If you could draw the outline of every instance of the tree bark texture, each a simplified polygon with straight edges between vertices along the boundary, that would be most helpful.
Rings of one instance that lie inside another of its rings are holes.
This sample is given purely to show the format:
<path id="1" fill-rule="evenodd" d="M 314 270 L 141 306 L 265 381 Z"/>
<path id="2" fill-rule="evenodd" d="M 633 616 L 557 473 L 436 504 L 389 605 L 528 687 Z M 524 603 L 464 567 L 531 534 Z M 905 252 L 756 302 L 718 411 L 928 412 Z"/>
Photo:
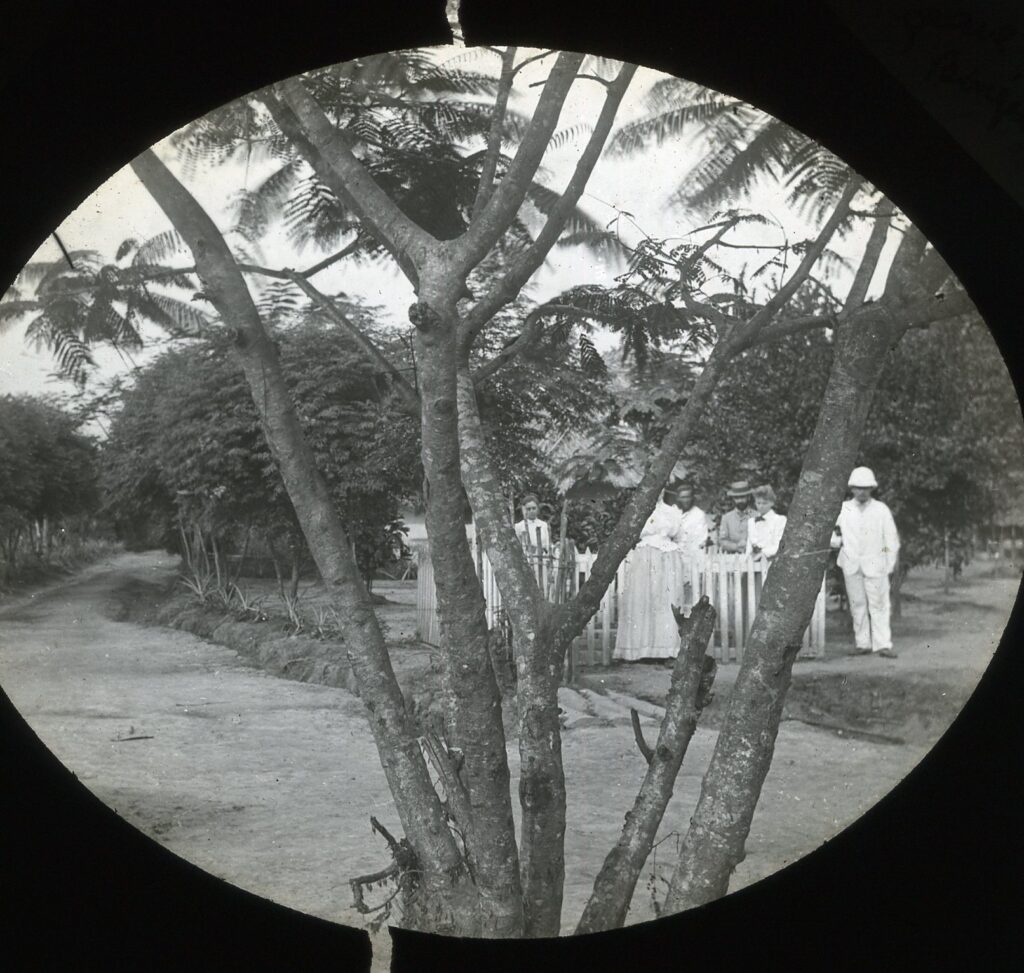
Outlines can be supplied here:
<path id="1" fill-rule="evenodd" d="M 421 304 L 418 313 L 417 355 L 421 385 L 422 455 L 427 487 L 426 526 L 430 542 L 440 628 L 443 697 L 449 741 L 464 754 L 463 774 L 472 813 L 472 821 L 463 823 L 468 858 L 479 890 L 483 935 L 500 938 L 522 934 L 523 917 L 520 878 L 500 694 L 490 656 L 485 604 L 466 534 L 464 498 L 459 445 L 454 313 L 446 320 Z"/>
<path id="2" fill-rule="evenodd" d="M 520 748 L 521 862 L 526 936 L 555 937 L 560 931 L 565 866 L 564 847 L 566 820 L 566 797 L 558 707 L 558 690 L 561 679 L 561 664 L 555 661 L 555 653 L 549 632 L 542 630 L 529 651 L 522 651 L 517 658 L 517 698 L 519 714 Z"/>
<path id="3" fill-rule="evenodd" d="M 884 359 L 903 331 L 892 322 L 889 306 L 881 305 L 838 330 L 837 346 L 815 433 L 798 482 L 780 550 L 768 574 L 742 662 L 696 808 L 682 846 L 665 905 L 666 912 L 675 912 L 711 901 L 726 893 L 730 876 L 743 857 L 752 817 L 770 764 L 794 660 L 809 620 L 827 561 L 830 536 L 843 499 Z"/>
<path id="4" fill-rule="evenodd" d="M 705 595 L 693 608 L 688 618 L 677 617 L 680 633 L 680 650 L 675 662 L 664 715 L 655 748 L 650 754 L 648 769 L 632 808 L 627 814 L 620 838 L 605 860 L 576 930 L 578 934 L 618 928 L 624 924 L 637 881 L 653 846 L 656 834 L 673 793 L 674 784 L 706 699 L 714 673 L 714 659 L 705 653 L 714 628 L 716 613 Z"/>
<path id="5" fill-rule="evenodd" d="M 268 443 L 305 536 L 339 616 L 342 635 L 401 823 L 419 863 L 423 906 L 421 913 L 430 931 L 472 935 L 478 930 L 475 896 L 458 847 L 432 783 L 416 735 L 410 725 L 404 703 L 379 626 L 353 558 L 349 542 L 297 418 L 274 345 L 263 326 L 243 278 L 225 241 L 207 214 L 150 150 L 131 163 L 135 172 L 192 250 L 205 293 L 236 336 L 236 348 Z"/>
<path id="6" fill-rule="evenodd" d="M 512 623 L 516 671 L 520 762 L 519 796 L 521 805 L 520 868 L 524 906 L 525 935 L 533 937 L 557 936 L 560 930 L 564 879 L 564 845 L 566 805 L 557 697 L 561 667 L 552 644 L 550 626 L 551 608 L 544 600 L 505 511 L 500 486 L 488 460 L 487 449 L 476 400 L 473 379 L 464 367 L 458 374 L 459 413 L 462 477 L 474 510 L 479 537 L 502 584 L 502 604 Z"/>

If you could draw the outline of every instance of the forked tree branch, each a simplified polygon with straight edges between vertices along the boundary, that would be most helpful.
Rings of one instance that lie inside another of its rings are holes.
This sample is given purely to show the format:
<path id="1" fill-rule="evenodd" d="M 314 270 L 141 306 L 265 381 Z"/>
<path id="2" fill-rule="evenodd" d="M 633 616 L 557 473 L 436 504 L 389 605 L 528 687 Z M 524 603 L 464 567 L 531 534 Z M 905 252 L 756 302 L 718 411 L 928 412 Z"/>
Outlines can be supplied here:
<path id="1" fill-rule="evenodd" d="M 513 261 L 512 265 L 464 317 L 461 327 L 460 342 L 463 353 L 468 349 L 479 330 L 491 320 L 496 312 L 516 297 L 532 275 L 541 265 L 574 211 L 605 145 L 621 101 L 637 69 L 635 65 L 625 64 L 609 88 L 600 114 L 585 148 L 565 189 L 550 211 L 544 225 L 533 243 Z"/>
<path id="2" fill-rule="evenodd" d="M 555 129 L 565 100 L 584 55 L 561 52 L 546 82 L 527 130 L 505 175 L 463 235 L 448 244 L 452 259 L 451 270 L 456 276 L 463 277 L 482 260 L 506 231 L 520 209 Z"/>
<path id="3" fill-rule="evenodd" d="M 432 246 L 438 243 L 433 236 L 403 213 L 354 155 L 346 137 L 332 123 L 298 78 L 290 78 L 273 86 L 277 97 L 265 95 L 263 100 L 279 127 L 297 146 L 322 181 L 345 203 L 357 213 L 368 230 L 380 239 L 415 286 L 418 282 L 419 270 Z M 281 111 L 282 102 L 289 112 Z"/>

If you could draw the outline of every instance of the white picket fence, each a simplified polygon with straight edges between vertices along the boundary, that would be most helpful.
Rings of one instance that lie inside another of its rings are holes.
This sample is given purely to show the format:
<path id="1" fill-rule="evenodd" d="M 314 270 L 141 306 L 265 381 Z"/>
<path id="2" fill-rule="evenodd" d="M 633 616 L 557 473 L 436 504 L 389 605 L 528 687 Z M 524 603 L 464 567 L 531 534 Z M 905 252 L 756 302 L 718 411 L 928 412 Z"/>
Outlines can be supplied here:
<path id="1" fill-rule="evenodd" d="M 740 661 L 759 600 L 765 576 L 765 561 L 740 554 L 710 554 L 699 562 L 690 562 L 689 598 L 679 597 L 685 609 L 703 594 L 707 594 L 718 614 L 710 649 L 712 654 L 721 662 Z M 573 665 L 607 665 L 612 662 L 618 618 L 619 593 L 624 587 L 629 561 L 628 555 L 605 594 L 599 608 L 575 643 Z M 577 554 L 569 570 L 560 572 L 559 548 L 527 547 L 526 554 L 535 571 L 541 591 L 549 601 L 563 600 L 575 594 L 588 576 L 597 555 L 589 549 Z M 417 630 L 419 639 L 430 644 L 439 644 L 439 629 L 432 567 L 427 546 L 418 548 Z M 485 554 L 472 539 L 471 545 L 486 604 L 488 623 L 492 628 L 502 625 L 501 596 L 493 571 Z M 824 654 L 825 634 L 826 582 L 824 577 L 805 636 L 799 658 L 817 658 Z M 557 591 L 560 580 L 563 587 L 560 600 Z"/>

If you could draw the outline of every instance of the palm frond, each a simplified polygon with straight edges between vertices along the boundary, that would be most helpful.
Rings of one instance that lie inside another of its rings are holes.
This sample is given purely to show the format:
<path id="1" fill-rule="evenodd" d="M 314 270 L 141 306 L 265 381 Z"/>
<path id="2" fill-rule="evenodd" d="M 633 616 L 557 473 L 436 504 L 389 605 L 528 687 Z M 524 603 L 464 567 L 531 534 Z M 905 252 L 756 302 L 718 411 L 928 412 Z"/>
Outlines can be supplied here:
<path id="1" fill-rule="evenodd" d="M 657 145 L 697 133 L 714 120 L 721 118 L 736 109 L 737 100 L 724 95 L 710 100 L 671 106 L 652 115 L 624 125 L 613 134 L 608 143 L 608 151 L 617 154 L 630 154 L 643 150 L 652 144 Z"/>
<path id="2" fill-rule="evenodd" d="M 567 234 L 579 234 L 580 243 L 589 237 L 605 247 L 610 246 L 606 227 L 590 216 L 580 207 L 576 205 L 565 224 L 563 232 Z M 537 182 L 532 182 L 527 192 L 527 199 L 544 217 L 549 215 L 561 197 L 561 194 Z"/>
<path id="3" fill-rule="evenodd" d="M 163 263 L 173 256 L 191 256 L 190 251 L 177 230 L 168 230 L 148 239 L 138 246 L 132 261 L 132 266 L 158 264 Z"/>
<path id="4" fill-rule="evenodd" d="M 586 335 L 582 334 L 578 338 L 580 367 L 584 374 L 595 376 L 605 376 L 608 371 L 607 365 L 591 340 Z"/>
<path id="5" fill-rule="evenodd" d="M 281 208 L 298 182 L 301 167 L 298 160 L 290 160 L 280 167 L 251 190 L 242 190 L 236 193 L 230 201 L 235 228 L 245 238 L 254 241 L 266 232 L 267 228 L 281 212 Z"/>
<path id="6" fill-rule="evenodd" d="M 4 330 L 21 320 L 26 315 L 42 311 L 42 306 L 39 302 L 30 300 L 0 300 L 0 330 Z"/>
<path id="7" fill-rule="evenodd" d="M 552 135 L 548 143 L 548 150 L 557 150 L 567 145 L 577 143 L 582 139 L 589 137 L 593 130 L 593 124 L 581 122 L 556 131 Z"/>
<path id="8" fill-rule="evenodd" d="M 498 80 L 495 76 L 482 73 L 448 69 L 440 65 L 432 65 L 420 72 L 418 76 L 407 85 L 404 92 L 409 95 L 426 94 L 492 95 L 496 92 Z"/>
<path id="9" fill-rule="evenodd" d="M 79 302 L 69 302 L 75 305 L 75 311 L 68 307 L 59 308 L 55 306 L 39 316 L 31 323 L 26 331 L 26 338 L 39 350 L 48 349 L 56 360 L 60 375 L 80 385 L 84 384 L 88 369 L 96 364 L 88 346 L 79 336 L 84 310 Z"/>
<path id="10" fill-rule="evenodd" d="M 194 337 L 206 333 L 213 320 L 192 302 L 186 302 L 158 292 L 143 289 L 135 295 L 131 308 L 143 317 L 155 324 L 174 337 Z"/>
<path id="11" fill-rule="evenodd" d="M 766 175 L 777 178 L 784 178 L 789 159 L 806 138 L 776 119 L 763 115 L 754 128 L 748 132 L 745 140 L 738 143 L 730 138 L 723 138 L 723 146 L 717 151 L 711 153 L 689 173 L 676 195 L 679 200 L 701 211 L 706 211 L 724 201 L 741 197 L 748 192 L 757 180 Z"/>
<path id="12" fill-rule="evenodd" d="M 272 281 L 264 287 L 256 306 L 261 318 L 273 325 L 282 323 L 292 318 L 304 303 L 301 293 L 291 281 Z"/>

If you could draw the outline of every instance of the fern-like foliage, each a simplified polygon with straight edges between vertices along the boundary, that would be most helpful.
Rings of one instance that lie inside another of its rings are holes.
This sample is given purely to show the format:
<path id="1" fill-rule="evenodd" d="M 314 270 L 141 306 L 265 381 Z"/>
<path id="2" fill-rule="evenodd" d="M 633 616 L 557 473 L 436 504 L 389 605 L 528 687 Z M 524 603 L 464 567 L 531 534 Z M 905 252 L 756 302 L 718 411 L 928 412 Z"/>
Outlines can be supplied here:
<path id="1" fill-rule="evenodd" d="M 92 350 L 101 345 L 128 353 L 144 347 L 143 327 L 153 324 L 172 337 L 194 337 L 203 333 L 211 319 L 193 300 L 198 281 L 192 270 L 162 262 L 181 253 L 184 245 L 176 233 L 168 232 L 144 241 L 126 239 L 117 250 L 115 263 L 105 264 L 94 251 L 76 251 L 61 259 L 30 264 L 24 269 L 0 303 L 0 329 L 25 321 L 25 338 L 39 349 L 46 349 L 53 355 L 60 375 L 82 386 L 95 363 Z"/>
<path id="2" fill-rule="evenodd" d="M 405 214 L 439 239 L 453 239 L 465 230 L 475 199 L 493 117 L 497 79 L 494 72 L 476 71 L 472 58 L 441 62 L 428 51 L 392 52 L 335 65 L 304 74 L 301 81 L 371 174 Z M 279 221 L 298 250 L 310 246 L 333 251 L 344 246 L 354 258 L 390 259 L 375 237 L 361 228 L 359 219 L 315 177 L 296 148 L 277 130 L 259 92 L 220 108 L 179 131 L 171 140 L 188 172 L 228 162 L 277 160 L 269 176 L 233 197 L 233 225 L 240 241 L 254 245 Z M 618 242 L 578 208 L 567 226 L 567 239 L 605 254 L 615 253 Z M 502 116 L 498 179 L 507 171 L 509 156 L 528 126 L 528 119 L 517 110 L 514 97 Z M 558 195 L 538 182 L 532 189 L 529 202 L 534 214 L 547 215 Z M 552 147 L 580 140 L 590 129 L 580 124 L 555 133 Z M 523 246 L 522 228 L 536 227 L 526 212 L 505 245 Z M 608 73 L 613 65 L 593 62 L 589 70 Z"/>
<path id="3" fill-rule="evenodd" d="M 790 202 L 808 219 L 819 223 L 834 205 L 852 174 L 849 167 L 817 142 L 783 122 L 738 99 L 678 78 L 663 78 L 654 84 L 648 96 L 648 115 L 619 129 L 609 146 L 617 152 L 634 152 L 675 139 L 688 138 L 701 145 L 701 159 L 676 189 L 673 201 L 699 212 L 706 212 L 745 195 L 759 180 L 770 179 L 788 188 Z"/>

